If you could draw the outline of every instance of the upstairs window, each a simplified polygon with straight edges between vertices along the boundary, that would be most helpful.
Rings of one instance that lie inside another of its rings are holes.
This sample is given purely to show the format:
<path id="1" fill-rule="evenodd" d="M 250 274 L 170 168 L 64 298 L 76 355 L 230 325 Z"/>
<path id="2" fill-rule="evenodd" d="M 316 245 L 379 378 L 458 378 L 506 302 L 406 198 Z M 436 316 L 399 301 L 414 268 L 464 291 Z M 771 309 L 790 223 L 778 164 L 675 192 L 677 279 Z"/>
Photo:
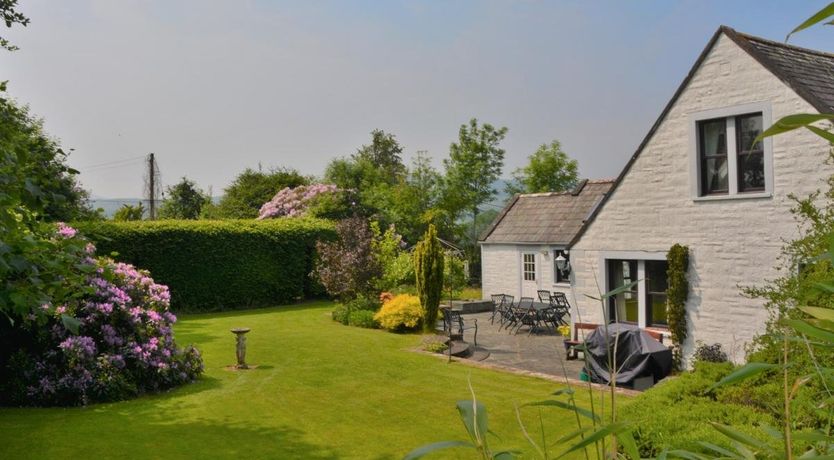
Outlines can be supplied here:
<path id="1" fill-rule="evenodd" d="M 764 118 L 762 112 L 742 113 L 736 115 L 696 120 L 698 189 L 697 196 L 706 197 L 717 196 L 740 197 L 746 194 L 760 194 L 769 190 L 769 176 L 764 141 L 753 142 L 763 132 Z"/>
<path id="2" fill-rule="evenodd" d="M 571 269 L 570 264 L 569 255 L 566 251 L 562 250 L 554 250 L 553 253 L 554 268 L 553 266 L 554 274 L 554 283 L 570 283 L 570 273 Z M 558 263 L 556 260 L 560 255 L 565 258 L 567 262 L 565 265 L 564 269 L 559 270 Z"/>
<path id="3" fill-rule="evenodd" d="M 763 142 L 759 141 L 754 144 L 754 140 L 762 133 L 762 114 L 756 114 L 736 117 L 736 121 L 738 168 L 738 192 L 765 191 L 764 156 Z"/>

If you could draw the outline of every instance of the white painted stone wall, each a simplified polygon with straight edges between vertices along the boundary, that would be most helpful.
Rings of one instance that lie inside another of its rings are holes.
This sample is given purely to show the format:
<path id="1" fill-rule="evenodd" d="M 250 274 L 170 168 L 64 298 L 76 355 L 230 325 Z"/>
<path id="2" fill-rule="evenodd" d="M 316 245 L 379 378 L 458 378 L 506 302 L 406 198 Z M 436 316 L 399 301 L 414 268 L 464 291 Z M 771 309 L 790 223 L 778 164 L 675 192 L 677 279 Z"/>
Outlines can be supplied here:
<path id="1" fill-rule="evenodd" d="M 553 250 L 561 247 L 545 245 L 488 244 L 487 244 L 481 244 L 482 266 L 482 295 L 488 299 L 490 295 L 500 293 L 513 295 L 517 299 L 522 296 L 521 292 L 522 276 L 521 265 L 522 253 L 531 252 L 536 254 L 537 288 L 557 292 L 563 292 L 570 297 L 571 288 L 568 284 L 554 282 Z"/>
<path id="2" fill-rule="evenodd" d="M 575 297 L 583 322 L 603 321 L 600 304 L 584 296 L 597 294 L 594 276 L 604 279 L 601 255 L 607 251 L 667 251 L 675 243 L 689 245 L 691 259 L 689 272 L 690 294 L 687 305 L 689 337 L 683 349 L 688 357 L 694 349 L 696 342 L 721 343 L 735 361 L 744 361 L 746 344 L 762 330 L 767 317 L 762 301 L 743 297 L 739 287 L 757 285 L 780 275 L 775 269 L 783 240 L 797 237 L 798 227 L 789 210 L 792 204 L 788 197 L 791 192 L 803 197 L 824 186 L 823 182 L 834 170 L 825 163 L 829 150 L 827 144 L 806 130 L 799 130 L 773 138 L 774 182 L 772 198 L 708 201 L 694 201 L 690 191 L 690 156 L 695 154 L 690 146 L 690 115 L 702 111 L 758 102 L 770 102 L 773 122 L 783 116 L 800 112 L 816 112 L 813 108 L 728 38 L 721 36 L 661 125 L 590 227 L 570 252 L 575 276 Z"/>

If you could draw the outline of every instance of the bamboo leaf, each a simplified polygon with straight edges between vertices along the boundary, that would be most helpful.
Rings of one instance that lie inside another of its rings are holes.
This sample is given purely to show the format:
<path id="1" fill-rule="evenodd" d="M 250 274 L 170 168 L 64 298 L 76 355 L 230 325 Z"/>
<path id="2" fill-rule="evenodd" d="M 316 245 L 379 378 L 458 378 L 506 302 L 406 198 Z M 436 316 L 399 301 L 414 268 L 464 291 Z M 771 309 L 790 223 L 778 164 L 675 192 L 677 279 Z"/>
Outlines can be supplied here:
<path id="1" fill-rule="evenodd" d="M 703 441 L 698 441 L 698 444 L 709 450 L 717 453 L 725 457 L 730 458 L 742 458 L 738 454 L 729 450 L 711 443 Z"/>
<path id="2" fill-rule="evenodd" d="M 768 452 L 772 451 L 771 447 L 759 440 L 745 433 L 743 433 L 729 426 L 720 424 L 718 423 L 710 422 L 711 425 L 725 436 L 739 443 L 743 446 L 748 446 L 764 452 Z"/>
<path id="3" fill-rule="evenodd" d="M 834 119 L 834 114 L 795 114 L 786 116 L 778 120 L 770 127 L 754 139 L 753 144 L 754 144 L 768 137 L 777 135 L 810 125 L 810 124 L 824 120 Z"/>
<path id="4" fill-rule="evenodd" d="M 493 459 L 498 460 L 511 460 L 515 458 L 519 453 L 518 451 L 502 451 L 493 455 Z"/>
<path id="5" fill-rule="evenodd" d="M 609 435 L 615 435 L 631 427 L 629 425 L 623 422 L 616 422 L 602 426 L 591 434 L 572 446 L 567 450 L 558 456 L 557 458 L 561 458 L 570 453 L 602 440 Z"/>
<path id="6" fill-rule="evenodd" d="M 573 395 L 575 392 L 572 388 L 568 387 L 557 390 L 552 395 L 556 396 L 564 394 L 571 395 Z"/>
<path id="7" fill-rule="evenodd" d="M 823 442 L 830 443 L 834 442 L 831 436 L 824 433 L 817 431 L 812 432 L 798 432 L 792 434 L 793 439 L 802 441 L 811 442 Z"/>
<path id="8" fill-rule="evenodd" d="M 586 409 L 560 401 L 556 400 L 546 400 L 548 401 L 543 401 L 524 404 L 522 407 L 529 406 L 550 406 L 557 407 L 568 410 L 573 411 L 585 417 L 595 421 L 600 421 L 599 417 L 594 413 Z"/>
<path id="9" fill-rule="evenodd" d="M 623 448 L 624 453 L 633 460 L 640 460 L 640 456 L 638 448 L 632 432 L 631 430 L 624 430 L 616 436 Z"/>
<path id="10" fill-rule="evenodd" d="M 475 446 L 470 443 L 462 441 L 443 441 L 426 445 L 411 451 L 402 459 L 405 460 L 415 460 L 421 458 L 426 455 L 433 452 L 444 449 L 456 447 L 462 447 L 475 448 Z"/>
<path id="11" fill-rule="evenodd" d="M 834 133 L 828 131 L 812 125 L 809 125 L 805 127 L 819 136 L 825 139 L 831 143 L 834 143 Z"/>
<path id="12" fill-rule="evenodd" d="M 678 458 L 682 458 L 688 460 L 707 460 L 708 457 L 692 452 L 684 450 L 673 450 L 667 452 L 667 455 L 673 457 Z"/>
<path id="13" fill-rule="evenodd" d="M 717 382 L 707 389 L 707 393 L 712 391 L 715 389 L 725 385 L 736 383 L 766 371 L 779 368 L 779 365 L 766 363 L 749 363 L 732 372 Z"/>
<path id="14" fill-rule="evenodd" d="M 813 337 L 830 343 L 834 343 L 834 332 L 819 328 L 801 320 L 785 320 L 784 323 L 790 326 L 797 331 L 810 337 Z"/>
<path id="15" fill-rule="evenodd" d="M 457 407 L 461 418 L 473 442 L 477 444 L 481 444 L 484 437 L 488 431 L 486 407 L 480 401 L 467 400 L 457 401 Z"/>
<path id="16" fill-rule="evenodd" d="M 603 299 L 612 297 L 624 292 L 631 291 L 641 280 L 636 280 L 632 282 L 619 287 L 602 295 Z"/>
<path id="17" fill-rule="evenodd" d="M 832 16 L 834 16 L 834 3 L 830 3 L 812 16 L 799 25 L 790 32 L 786 37 L 785 41 L 787 42 L 791 36 L 791 35 L 828 19 Z"/>
<path id="18" fill-rule="evenodd" d="M 817 283 L 813 283 L 813 286 L 818 289 L 828 293 L 834 293 L 834 286 L 828 284 L 816 282 Z"/>
<path id="19" fill-rule="evenodd" d="M 799 307 L 800 310 L 813 317 L 819 319 L 831 321 L 834 321 L 834 309 L 808 306 Z"/>

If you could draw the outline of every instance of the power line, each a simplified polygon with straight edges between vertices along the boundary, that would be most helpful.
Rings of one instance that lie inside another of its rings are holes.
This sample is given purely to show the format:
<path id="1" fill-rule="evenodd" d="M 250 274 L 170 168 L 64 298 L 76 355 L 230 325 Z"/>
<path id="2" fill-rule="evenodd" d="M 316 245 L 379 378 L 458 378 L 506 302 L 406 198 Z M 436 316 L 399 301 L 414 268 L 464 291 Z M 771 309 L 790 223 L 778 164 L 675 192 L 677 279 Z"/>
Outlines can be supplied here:
<path id="1" fill-rule="evenodd" d="M 112 160 L 100 163 L 92 164 L 79 167 L 79 169 L 84 168 L 84 169 L 95 168 L 102 166 L 106 166 L 112 164 L 128 162 L 131 162 L 143 159 L 147 156 L 142 155 L 140 156 L 130 157 L 117 160 Z"/>

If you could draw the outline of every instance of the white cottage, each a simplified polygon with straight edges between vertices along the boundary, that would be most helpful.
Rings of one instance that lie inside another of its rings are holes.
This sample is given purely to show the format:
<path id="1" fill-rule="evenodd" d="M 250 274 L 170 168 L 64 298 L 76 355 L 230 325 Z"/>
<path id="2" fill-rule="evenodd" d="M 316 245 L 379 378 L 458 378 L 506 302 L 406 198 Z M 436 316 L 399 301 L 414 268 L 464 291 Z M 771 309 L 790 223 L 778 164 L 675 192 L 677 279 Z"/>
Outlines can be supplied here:
<path id="1" fill-rule="evenodd" d="M 586 220 L 613 184 L 613 180 L 600 180 L 596 181 L 582 180 L 572 191 L 562 192 L 516 195 L 505 207 L 479 239 L 482 259 L 482 289 L 485 296 L 493 294 L 509 294 L 518 298 L 524 296 L 537 298 L 537 290 L 548 290 L 552 292 L 570 292 L 570 268 L 559 270 L 556 266 L 556 259 L 568 257 L 567 246 L 575 239 Z"/>
<path id="2" fill-rule="evenodd" d="M 641 280 L 634 290 L 610 299 L 608 313 L 647 328 L 665 329 L 666 253 L 677 242 L 690 248 L 688 317 L 689 337 L 683 348 L 685 357 L 691 355 L 697 341 L 722 344 L 734 361 L 744 360 L 744 347 L 762 330 L 768 315 L 762 301 L 741 295 L 742 286 L 755 286 L 780 275 L 775 268 L 784 241 L 798 236 L 798 227 L 789 211 L 792 206 L 789 193 L 803 197 L 825 186 L 823 181 L 834 173 L 834 167 L 826 162 L 831 146 L 808 130 L 796 130 L 753 145 L 754 138 L 782 116 L 798 113 L 834 113 L 834 55 L 792 46 L 739 33 L 728 27 L 719 28 L 607 194 L 568 246 L 573 272 L 575 320 L 600 323 L 607 320 L 599 303 L 586 296 L 597 296 L 596 279 L 604 292 L 632 280 Z"/>

